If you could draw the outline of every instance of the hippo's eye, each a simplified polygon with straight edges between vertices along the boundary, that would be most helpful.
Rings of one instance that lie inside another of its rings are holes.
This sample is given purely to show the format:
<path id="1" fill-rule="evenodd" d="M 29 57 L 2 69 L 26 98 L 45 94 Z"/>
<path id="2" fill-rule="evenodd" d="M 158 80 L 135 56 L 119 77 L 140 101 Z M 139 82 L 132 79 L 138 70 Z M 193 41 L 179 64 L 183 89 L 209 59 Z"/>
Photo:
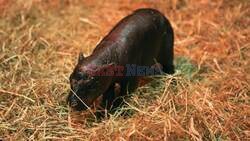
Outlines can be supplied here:
<path id="1" fill-rule="evenodd" d="M 82 73 L 76 73 L 75 72 L 74 79 L 78 80 L 77 81 L 82 79 L 86 79 L 86 76 Z"/>

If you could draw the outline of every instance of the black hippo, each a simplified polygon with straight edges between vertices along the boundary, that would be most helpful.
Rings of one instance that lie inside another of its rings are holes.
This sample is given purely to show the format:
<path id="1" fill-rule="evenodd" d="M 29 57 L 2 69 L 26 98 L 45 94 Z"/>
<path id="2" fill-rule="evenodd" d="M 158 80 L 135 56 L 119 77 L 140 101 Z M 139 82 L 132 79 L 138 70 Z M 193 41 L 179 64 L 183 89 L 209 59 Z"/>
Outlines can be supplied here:
<path id="1" fill-rule="evenodd" d="M 157 62 L 161 64 L 162 71 L 168 74 L 174 74 L 174 69 L 173 60 L 174 56 L 173 49 L 174 37 L 173 30 L 169 22 L 162 13 L 154 9 L 144 8 L 146 9 L 139 9 L 121 20 L 102 40 L 96 47 L 91 55 L 85 58 L 80 52 L 78 62 L 73 72 L 70 76 L 71 91 L 67 100 L 71 107 L 77 110 L 82 110 L 92 105 L 94 100 L 95 100 L 101 95 L 103 95 L 102 105 L 106 108 L 116 107 L 121 103 L 121 99 L 116 101 L 118 96 L 125 96 L 127 93 L 132 91 L 136 85 L 138 75 L 126 75 L 132 71 L 130 67 L 134 65 L 139 66 L 152 66 Z M 118 73 L 116 74 L 112 73 L 106 74 L 108 68 Z"/>

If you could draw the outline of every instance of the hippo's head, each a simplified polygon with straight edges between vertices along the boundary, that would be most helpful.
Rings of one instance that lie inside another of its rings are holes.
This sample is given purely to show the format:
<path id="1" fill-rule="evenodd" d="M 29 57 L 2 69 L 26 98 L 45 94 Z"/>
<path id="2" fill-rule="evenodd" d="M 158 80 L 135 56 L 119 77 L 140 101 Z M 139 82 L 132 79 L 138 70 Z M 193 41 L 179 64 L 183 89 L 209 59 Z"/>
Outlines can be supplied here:
<path id="1" fill-rule="evenodd" d="M 90 72 L 89 67 L 88 67 L 83 64 L 88 64 L 84 61 L 86 61 L 83 56 L 81 52 L 78 59 L 78 63 L 75 68 L 73 72 L 70 76 L 70 84 L 71 90 L 68 96 L 67 101 L 70 106 L 74 109 L 79 111 L 81 110 L 85 110 L 92 105 L 95 100 L 102 94 L 106 91 L 109 85 L 108 81 L 107 83 L 107 78 L 103 77 L 90 75 L 89 70 Z"/>

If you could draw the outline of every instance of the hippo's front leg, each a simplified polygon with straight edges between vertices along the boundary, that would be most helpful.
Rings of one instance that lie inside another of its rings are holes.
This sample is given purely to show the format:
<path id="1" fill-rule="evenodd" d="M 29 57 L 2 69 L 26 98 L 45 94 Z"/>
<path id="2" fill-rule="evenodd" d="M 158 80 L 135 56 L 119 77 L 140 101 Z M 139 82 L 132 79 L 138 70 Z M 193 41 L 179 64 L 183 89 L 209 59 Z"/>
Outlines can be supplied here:
<path id="1" fill-rule="evenodd" d="M 126 98 L 126 96 L 134 91 L 138 85 L 138 78 L 134 77 L 131 77 L 124 79 L 119 82 L 116 82 L 109 87 L 109 88 L 103 95 L 101 106 L 102 108 L 106 109 L 110 112 L 112 113 L 112 111 L 116 111 L 117 108 L 121 107 L 124 103 L 124 98 Z"/>
<path id="2" fill-rule="evenodd" d="M 129 81 L 125 79 L 126 80 L 123 80 L 119 82 L 114 83 L 103 95 L 103 97 L 102 101 L 101 106 L 109 111 L 116 111 L 114 110 L 123 104 L 124 96 L 128 95 L 127 94 L 128 83 Z"/>
<path id="3" fill-rule="evenodd" d="M 120 89 L 119 91 L 120 88 L 116 88 L 116 85 L 120 85 L 116 83 L 115 83 L 113 84 L 112 84 L 109 88 L 103 95 L 102 100 L 101 107 L 105 109 L 110 110 L 112 106 L 113 102 L 115 98 L 116 97 L 117 97 L 116 95 L 120 93 Z"/>

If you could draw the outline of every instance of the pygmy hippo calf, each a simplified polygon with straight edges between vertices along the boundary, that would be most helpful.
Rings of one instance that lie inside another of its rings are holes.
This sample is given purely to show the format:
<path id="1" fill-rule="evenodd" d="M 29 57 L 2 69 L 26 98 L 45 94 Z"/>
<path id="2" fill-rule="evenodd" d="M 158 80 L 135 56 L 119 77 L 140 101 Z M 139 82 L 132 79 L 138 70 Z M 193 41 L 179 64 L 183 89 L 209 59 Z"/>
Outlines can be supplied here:
<path id="1" fill-rule="evenodd" d="M 70 77 L 71 92 L 69 94 L 67 101 L 71 107 L 77 110 L 83 110 L 91 106 L 96 99 L 101 95 L 103 95 L 102 106 L 105 108 L 117 107 L 121 102 L 121 100 L 116 100 L 118 96 L 125 96 L 127 92 L 131 92 L 136 84 L 136 80 L 140 76 L 148 75 L 162 72 L 151 67 L 153 65 L 157 62 L 161 64 L 161 70 L 166 73 L 170 74 L 174 73 L 173 56 L 174 58 L 173 47 L 174 39 L 173 30 L 169 22 L 162 13 L 154 9 L 144 8 L 146 9 L 139 9 L 121 20 L 102 40 L 96 47 L 91 55 L 86 58 L 80 53 L 77 65 Z"/>

